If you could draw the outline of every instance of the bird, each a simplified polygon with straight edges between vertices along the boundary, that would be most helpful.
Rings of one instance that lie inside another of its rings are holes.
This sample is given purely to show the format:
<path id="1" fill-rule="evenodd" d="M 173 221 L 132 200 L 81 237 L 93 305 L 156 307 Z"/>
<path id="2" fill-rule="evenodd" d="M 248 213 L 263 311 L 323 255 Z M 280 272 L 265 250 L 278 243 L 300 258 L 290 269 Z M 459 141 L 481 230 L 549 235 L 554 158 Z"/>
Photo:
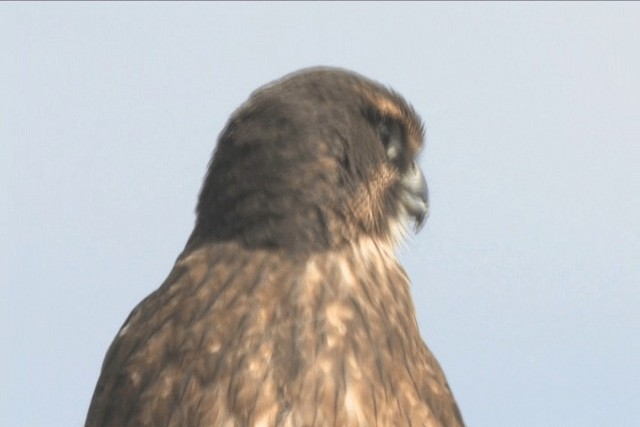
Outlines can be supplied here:
<path id="1" fill-rule="evenodd" d="M 133 309 L 107 351 L 86 418 L 85 427 L 130 426 L 463 426 L 463 418 L 441 367 L 421 337 L 410 292 L 410 281 L 395 253 L 412 229 L 417 233 L 429 214 L 428 186 L 417 161 L 425 140 L 424 124 L 413 107 L 396 91 L 353 71 L 332 67 L 313 67 L 293 72 L 256 90 L 232 114 L 220 134 L 199 193 L 194 229 L 165 281 Z"/>

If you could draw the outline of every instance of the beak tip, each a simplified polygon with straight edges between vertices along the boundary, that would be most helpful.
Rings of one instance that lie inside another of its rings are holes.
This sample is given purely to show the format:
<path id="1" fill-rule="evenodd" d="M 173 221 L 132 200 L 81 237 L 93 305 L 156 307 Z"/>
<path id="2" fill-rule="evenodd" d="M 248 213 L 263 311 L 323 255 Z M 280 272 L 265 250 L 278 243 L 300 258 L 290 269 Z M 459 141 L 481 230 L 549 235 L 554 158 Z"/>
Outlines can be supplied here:
<path id="1" fill-rule="evenodd" d="M 429 192 L 425 177 L 415 162 L 410 171 L 405 177 L 403 181 L 404 190 L 403 203 L 408 212 L 414 220 L 414 232 L 418 233 L 421 229 L 429 214 Z"/>
<path id="2" fill-rule="evenodd" d="M 414 230 L 415 234 L 419 233 L 423 227 L 429 215 L 429 210 L 427 205 L 425 209 L 425 210 L 415 216 L 414 226 Z"/>

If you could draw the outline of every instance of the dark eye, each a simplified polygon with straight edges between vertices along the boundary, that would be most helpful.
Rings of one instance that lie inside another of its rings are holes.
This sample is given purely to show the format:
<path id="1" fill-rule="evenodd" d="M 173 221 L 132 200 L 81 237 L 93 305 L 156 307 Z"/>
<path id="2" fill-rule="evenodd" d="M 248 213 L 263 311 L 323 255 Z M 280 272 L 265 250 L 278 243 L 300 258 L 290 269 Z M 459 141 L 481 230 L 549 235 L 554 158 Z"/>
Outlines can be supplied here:
<path id="1" fill-rule="evenodd" d="M 391 138 L 391 131 L 389 127 L 389 123 L 381 122 L 379 126 L 378 132 L 382 141 L 384 146 L 388 146 L 390 138 Z"/>
<path id="2" fill-rule="evenodd" d="M 395 119 L 386 115 L 382 114 L 379 110 L 371 108 L 364 111 L 365 115 L 382 144 L 388 159 L 398 165 L 400 165 L 405 143 L 404 145 L 405 134 L 403 126 Z"/>
<path id="3" fill-rule="evenodd" d="M 402 146 L 402 129 L 397 122 L 390 120 L 381 120 L 378 125 L 378 133 L 385 149 L 387 155 L 390 160 L 394 160 L 397 159 L 401 152 Z"/>

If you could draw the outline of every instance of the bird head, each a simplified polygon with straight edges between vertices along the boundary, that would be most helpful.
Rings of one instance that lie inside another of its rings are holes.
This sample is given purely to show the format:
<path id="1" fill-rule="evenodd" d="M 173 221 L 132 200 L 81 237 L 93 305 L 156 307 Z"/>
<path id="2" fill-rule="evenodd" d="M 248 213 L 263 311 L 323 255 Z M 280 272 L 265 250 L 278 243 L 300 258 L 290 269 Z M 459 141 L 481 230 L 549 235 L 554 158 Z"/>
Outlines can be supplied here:
<path id="1" fill-rule="evenodd" d="M 364 236 L 395 243 L 404 236 L 404 230 L 412 223 L 418 231 L 428 213 L 428 195 L 426 182 L 416 160 L 424 140 L 423 126 L 416 112 L 399 94 L 356 73 L 334 68 L 313 68 L 294 73 L 258 89 L 234 112 L 221 133 L 203 185 L 198 203 L 196 224 L 189 245 L 208 241 L 235 239 L 249 247 L 269 247 L 302 252 L 326 250 L 354 241 Z"/>

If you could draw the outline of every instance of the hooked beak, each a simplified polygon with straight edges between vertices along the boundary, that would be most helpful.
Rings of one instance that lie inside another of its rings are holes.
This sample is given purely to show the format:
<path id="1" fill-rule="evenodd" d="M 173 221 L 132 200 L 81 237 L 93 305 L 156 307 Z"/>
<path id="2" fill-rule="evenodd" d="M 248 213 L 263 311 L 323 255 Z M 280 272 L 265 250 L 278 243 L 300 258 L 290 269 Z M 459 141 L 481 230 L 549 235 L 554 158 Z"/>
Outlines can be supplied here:
<path id="1" fill-rule="evenodd" d="M 409 215 L 413 217 L 414 221 L 414 229 L 416 233 L 419 232 L 425 220 L 429 213 L 429 206 L 428 187 L 424 176 L 420 168 L 415 161 L 414 161 L 407 172 L 401 180 L 402 192 L 401 200 L 405 209 Z"/>

